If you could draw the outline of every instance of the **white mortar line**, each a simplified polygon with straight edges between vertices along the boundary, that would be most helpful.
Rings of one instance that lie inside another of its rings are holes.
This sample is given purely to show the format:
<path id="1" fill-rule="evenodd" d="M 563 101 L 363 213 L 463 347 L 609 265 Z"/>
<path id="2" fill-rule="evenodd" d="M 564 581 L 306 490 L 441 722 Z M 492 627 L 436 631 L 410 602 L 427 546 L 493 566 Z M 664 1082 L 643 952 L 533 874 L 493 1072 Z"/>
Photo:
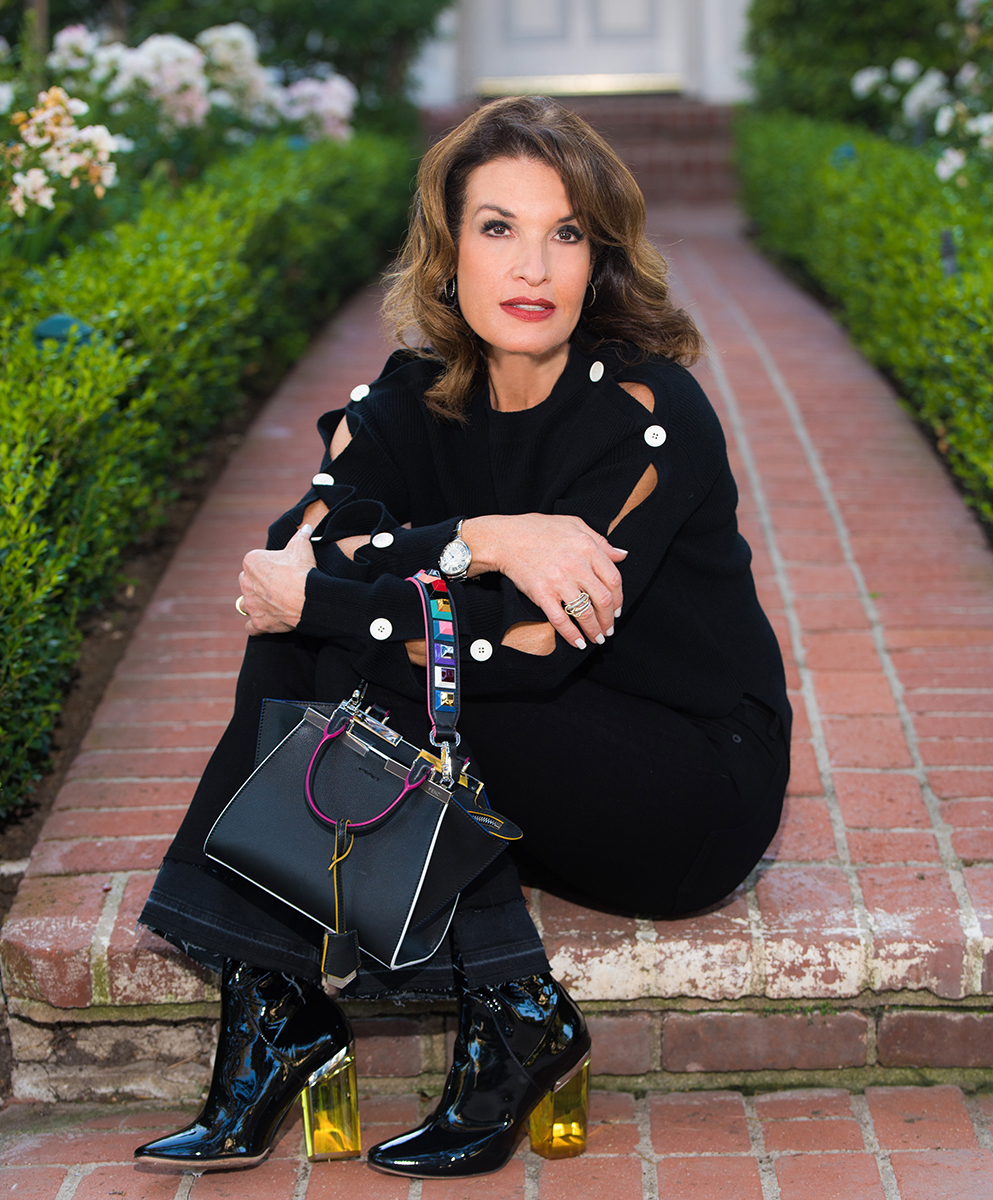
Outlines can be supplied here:
<path id="1" fill-rule="evenodd" d="M 990 1115 L 984 1112 L 980 1105 L 979 1097 L 975 1095 L 968 1095 L 963 1097 L 971 1120 L 977 1141 L 980 1147 L 988 1152 L 993 1150 L 993 1134 L 990 1126 L 991 1120 Z"/>
<path id="2" fill-rule="evenodd" d="M 525 1171 L 523 1200 L 539 1200 L 540 1184 L 540 1176 L 542 1159 L 528 1148 L 524 1155 Z"/>
<path id="3" fill-rule="evenodd" d="M 651 1120 L 649 1099 L 647 1095 L 635 1102 L 635 1118 L 639 1134 L 639 1139 L 634 1152 L 641 1158 L 642 1192 L 642 1200 L 659 1200 L 660 1195 L 658 1177 L 658 1156 L 654 1154 L 651 1137 Z"/>
<path id="4" fill-rule="evenodd" d="M 82 1179 L 94 1171 L 99 1164 L 95 1163 L 79 1165 L 69 1167 L 67 1174 L 53 1200 L 72 1200 Z"/>
<path id="5" fill-rule="evenodd" d="M 745 894 L 751 941 L 749 994 L 760 996 L 765 994 L 767 979 L 767 960 L 764 930 L 755 888 L 759 872 L 762 868 L 761 861 L 749 875 L 745 882 Z"/>
<path id="6" fill-rule="evenodd" d="M 859 880 L 851 862 L 846 830 L 834 788 L 823 725 L 813 686 L 812 674 L 807 666 L 800 622 L 796 612 L 795 599 L 775 531 L 761 476 L 754 458 L 737 399 L 720 358 L 715 354 L 709 362 L 727 410 L 728 417 L 747 476 L 776 581 L 782 597 L 789 630 L 794 661 L 801 680 L 801 689 L 811 730 L 811 738 L 819 774 L 826 799 L 839 862 L 848 882 L 856 925 L 863 950 L 863 978 L 858 981 L 858 987 L 871 986 L 870 968 L 874 960 L 872 932 Z M 711 341 L 706 324 L 698 305 L 693 317 L 707 341 Z M 717 292 L 716 280 L 696 252 L 684 247 L 696 259 L 699 270 L 710 277 Z"/>
<path id="7" fill-rule="evenodd" d="M 27 858 L 16 860 L 11 860 L 0 862 L 0 876 L 16 875 L 23 874 L 26 870 L 30 860 Z"/>
<path id="8" fill-rule="evenodd" d="M 851 1095 L 852 1108 L 861 1129 L 865 1151 L 873 1156 L 876 1162 L 884 1195 L 887 1200 L 901 1200 L 900 1194 L 888 1152 L 880 1147 L 868 1103 L 865 1095 Z"/>
<path id="9" fill-rule="evenodd" d="M 117 872 L 112 875 L 111 887 L 105 898 L 90 947 L 90 965 L 92 985 L 91 1002 L 95 1007 L 112 1004 L 109 986 L 109 970 L 107 960 L 107 951 L 122 901 L 126 885 L 130 877 L 129 872 Z"/>
<path id="10" fill-rule="evenodd" d="M 181 1177 L 174 1194 L 173 1200 L 189 1200 L 189 1196 L 194 1183 L 200 1178 L 201 1172 L 185 1172 Z"/>
<path id="11" fill-rule="evenodd" d="M 305 1200 L 312 1171 L 312 1165 L 304 1153 L 298 1166 L 295 1183 L 291 1196 L 291 1200 Z"/>
<path id="12" fill-rule="evenodd" d="M 981 994 L 984 951 L 987 945 L 965 884 L 961 863 L 952 846 L 951 829 L 941 816 L 940 803 L 931 788 L 920 750 L 912 717 L 904 699 L 904 690 L 886 643 L 884 627 L 855 556 L 846 522 L 834 494 L 830 480 L 803 419 L 797 401 L 778 368 L 772 354 L 746 314 L 731 296 L 726 294 L 725 303 L 747 338 L 779 396 L 798 440 L 803 448 L 823 501 L 830 515 L 847 565 L 853 577 L 860 600 L 870 626 L 873 642 L 892 693 L 926 806 L 930 815 L 942 862 L 959 906 L 959 918 L 966 944 L 963 967 L 962 988 L 964 994 Z"/>
<path id="13" fill-rule="evenodd" d="M 539 937 L 544 942 L 544 932 L 542 916 L 542 893 L 540 889 L 536 888 L 532 888 L 530 892 L 530 899 L 528 907 L 528 911 L 534 924 Z"/>
<path id="14" fill-rule="evenodd" d="M 752 1153 L 758 1165 L 762 1190 L 763 1200 L 781 1200 L 780 1189 L 775 1169 L 774 1159 L 766 1151 L 764 1144 L 764 1135 L 761 1121 L 757 1114 L 754 1096 L 742 1096 Z"/>

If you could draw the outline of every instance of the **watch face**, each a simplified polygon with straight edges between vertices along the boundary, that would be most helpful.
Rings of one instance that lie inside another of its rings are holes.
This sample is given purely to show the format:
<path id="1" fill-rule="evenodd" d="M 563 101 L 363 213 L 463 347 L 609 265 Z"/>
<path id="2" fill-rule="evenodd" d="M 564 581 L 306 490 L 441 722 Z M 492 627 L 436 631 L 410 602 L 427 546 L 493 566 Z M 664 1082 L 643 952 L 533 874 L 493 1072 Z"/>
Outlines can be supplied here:
<path id="1" fill-rule="evenodd" d="M 458 539 L 446 545 L 440 557 L 439 566 L 443 573 L 447 575 L 458 575 L 465 571 L 471 563 L 471 554 L 468 546 L 464 541 Z"/>

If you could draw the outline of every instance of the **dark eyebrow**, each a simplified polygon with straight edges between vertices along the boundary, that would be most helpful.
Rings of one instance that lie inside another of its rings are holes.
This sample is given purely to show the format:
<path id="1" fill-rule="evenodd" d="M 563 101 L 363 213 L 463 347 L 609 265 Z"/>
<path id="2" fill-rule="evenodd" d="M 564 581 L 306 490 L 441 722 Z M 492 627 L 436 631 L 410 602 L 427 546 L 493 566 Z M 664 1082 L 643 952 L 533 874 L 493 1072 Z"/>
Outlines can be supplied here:
<path id="1" fill-rule="evenodd" d="M 505 219 L 510 220 L 515 219 L 515 214 L 498 206 L 491 204 L 484 204 L 479 206 L 476 211 L 476 215 L 483 211 L 491 211 L 495 212 Z M 558 220 L 555 224 L 562 224 L 576 220 L 575 216 L 571 214 Z"/>

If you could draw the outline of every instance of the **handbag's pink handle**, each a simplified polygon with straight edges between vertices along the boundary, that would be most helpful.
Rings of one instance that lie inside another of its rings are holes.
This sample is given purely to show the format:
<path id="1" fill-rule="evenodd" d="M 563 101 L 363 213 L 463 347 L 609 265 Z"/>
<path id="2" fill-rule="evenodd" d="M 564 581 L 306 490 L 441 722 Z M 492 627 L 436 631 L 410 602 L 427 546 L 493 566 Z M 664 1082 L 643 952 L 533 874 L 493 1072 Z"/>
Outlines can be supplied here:
<path id="1" fill-rule="evenodd" d="M 405 778 L 403 787 L 396 799 L 377 815 L 363 822 L 348 821 L 350 829 L 360 829 L 374 824 L 381 820 L 395 808 L 411 792 L 422 784 L 430 772 L 430 764 L 425 760 L 418 758 L 409 770 Z M 320 811 L 316 804 L 312 794 L 311 781 L 318 756 L 325 743 L 334 740 L 347 728 L 347 721 L 332 733 L 325 732 L 314 751 L 309 762 L 305 778 L 305 791 L 309 805 L 314 813 L 319 819 L 333 827 L 337 828 L 337 822 Z"/>

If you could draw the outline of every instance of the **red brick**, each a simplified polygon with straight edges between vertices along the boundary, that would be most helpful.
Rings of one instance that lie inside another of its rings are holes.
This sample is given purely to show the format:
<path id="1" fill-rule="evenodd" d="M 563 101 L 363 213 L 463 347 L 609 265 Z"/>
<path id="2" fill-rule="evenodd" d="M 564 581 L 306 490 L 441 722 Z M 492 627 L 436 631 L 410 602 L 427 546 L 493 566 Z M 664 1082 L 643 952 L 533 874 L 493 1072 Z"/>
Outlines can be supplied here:
<path id="1" fill-rule="evenodd" d="M 915 721 L 915 727 L 919 737 L 965 737 L 993 739 L 993 717 L 963 714 L 953 716 L 920 715 Z M 941 708 L 941 703 L 935 706 Z"/>
<path id="2" fill-rule="evenodd" d="M 150 806 L 129 811 L 116 809 L 102 810 L 63 810 L 53 813 L 46 822 L 44 829 L 45 840 L 65 840 L 83 837 L 95 838 L 174 834 L 186 810 L 186 806 L 158 807 Z"/>
<path id="3" fill-rule="evenodd" d="M 796 534 L 778 533 L 777 540 L 784 559 L 791 565 L 807 564 L 838 565 L 844 562 L 843 554 L 835 533 L 833 531 L 822 534 L 806 532 Z"/>
<path id="4" fill-rule="evenodd" d="M 809 596 L 797 596 L 795 608 L 802 627 L 806 631 L 829 630 L 849 630 L 863 628 L 866 623 L 865 613 L 857 596 L 853 595 L 820 598 Z"/>
<path id="5" fill-rule="evenodd" d="M 591 1124 L 588 1134 L 587 1153 L 599 1155 L 625 1155 L 634 1154 L 640 1139 L 640 1132 L 635 1124 L 631 1123 L 624 1124 L 606 1123 L 604 1124 Z"/>
<path id="6" fill-rule="evenodd" d="M 138 724 L 93 725 L 88 734 L 84 745 L 87 750 L 127 749 L 140 748 L 153 744 L 159 748 L 201 746 L 214 748 L 228 723 L 224 720 L 198 724 L 180 722 L 151 724 Z"/>
<path id="7" fill-rule="evenodd" d="M 170 700 L 157 698 L 145 700 L 117 700 L 105 699 L 101 704 L 94 719 L 95 725 L 101 728 L 115 728 L 179 721 L 196 723 L 213 722 L 226 723 L 230 718 L 233 706 L 233 699 Z"/>
<path id="8" fill-rule="evenodd" d="M 767 1152 L 816 1153 L 827 1151 L 863 1151 L 864 1143 L 860 1127 L 854 1119 L 836 1120 L 810 1121 L 771 1121 L 764 1125 L 764 1144 Z"/>
<path id="9" fill-rule="evenodd" d="M 885 1066 L 943 1067 L 954 1068 L 993 1067 L 993 1013 L 929 1011 L 890 1011 L 883 1015 L 878 1028 L 878 1061 Z"/>
<path id="10" fill-rule="evenodd" d="M 879 672 L 879 661 L 870 632 L 833 632 L 806 633 L 804 637 L 808 667 L 817 672 Z"/>
<path id="11" fill-rule="evenodd" d="M 137 1169 L 130 1161 L 126 1165 L 100 1166 L 81 1180 L 74 1194 L 74 1200 L 104 1200 L 115 1195 L 123 1200 L 174 1200 L 178 1179 L 176 1174 Z"/>
<path id="12" fill-rule="evenodd" d="M 649 1097 L 653 1149 L 660 1154 L 708 1154 L 749 1152 L 750 1143 L 742 1098 L 735 1092 L 708 1092 L 683 1094 L 653 1095 Z"/>
<path id="13" fill-rule="evenodd" d="M 70 770 L 70 779 L 91 778 L 115 779 L 126 778 L 191 778 L 200 776 L 212 752 L 212 746 L 190 750 L 160 749 L 154 746 L 146 749 L 88 751 L 77 755 Z"/>
<path id="14" fill-rule="evenodd" d="M 595 1090 L 590 1092 L 590 1120 L 597 1122 L 630 1122 L 635 1120 L 636 1116 L 633 1096 L 628 1093 Z"/>
<path id="15" fill-rule="evenodd" d="M 108 838 L 97 841 L 40 841 L 36 846 L 26 876 L 78 876 L 101 872 L 114 872 L 157 869 L 173 837 L 169 836 L 152 838 Z"/>
<path id="16" fill-rule="evenodd" d="M 465 1180 L 425 1180 L 422 1185 L 421 1200 L 465 1200 L 470 1191 L 473 1199 L 488 1200 L 523 1200 L 525 1187 L 524 1164 L 519 1158 L 515 1158 L 500 1171 L 492 1175 Z M 368 1192 L 370 1200 L 379 1200 L 379 1193 Z"/>
<path id="17" fill-rule="evenodd" d="M 783 815 L 779 830 L 764 857 L 784 861 L 821 861 L 834 858 L 837 852 L 834 835 L 826 800 L 819 798 L 788 796 L 785 801 Z"/>
<path id="18" fill-rule="evenodd" d="M 993 829 L 993 800 L 957 800 L 955 801 L 944 801 L 941 805 L 941 817 L 950 825 L 961 828 L 970 828 Z"/>
<path id="19" fill-rule="evenodd" d="M 949 1084 L 927 1088 L 900 1087 L 890 1088 L 867 1087 L 866 1094 L 878 1141 L 882 1148 L 891 1150 L 928 1149 L 975 1149 L 976 1143 L 974 1131 L 960 1090 Z"/>
<path id="20" fill-rule="evenodd" d="M 781 1200 L 886 1200 L 875 1159 L 868 1154 L 844 1154 L 823 1156 L 810 1155 L 782 1157 L 776 1160 L 775 1169 L 780 1188 Z"/>
<path id="21" fill-rule="evenodd" d="M 988 1200 L 993 1193 L 993 1156 L 986 1150 L 948 1150 L 892 1154 L 891 1160 L 902 1200 L 957 1200 Z"/>
<path id="22" fill-rule="evenodd" d="M 380 1124 L 403 1125 L 411 1129 L 418 1124 L 420 1108 L 418 1095 L 412 1094 L 392 1094 L 364 1095 L 360 1093 L 360 1114 L 363 1127 Z"/>
<path id="23" fill-rule="evenodd" d="M 930 769 L 928 773 L 928 780 L 936 795 L 942 799 L 948 799 L 972 797 L 993 797 L 993 770 L 959 771 L 947 769 Z"/>
<path id="24" fill-rule="evenodd" d="M 155 876 L 150 872 L 132 876 L 127 883 L 107 951 L 107 971 L 112 1002 L 121 1005 L 168 1003 L 196 1003 L 215 997 L 215 978 L 211 972 L 197 966 L 180 951 L 137 923 Z"/>
<path id="25" fill-rule="evenodd" d="M 813 748 L 809 743 L 794 741 L 791 750 L 791 771 L 787 791 L 788 796 L 804 795 L 815 796 L 823 795 L 824 790 Z"/>
<path id="26" fill-rule="evenodd" d="M 65 1168 L 45 1167 L 19 1167 L 9 1166 L 0 1177 L 0 1197 L 8 1197 L 12 1200 L 54 1200 L 66 1176 Z"/>
<path id="27" fill-rule="evenodd" d="M 832 765 L 836 767 L 875 768 L 891 768 L 910 767 L 912 762 L 899 721 L 896 717 L 879 717 L 855 716 L 843 719 L 829 718 L 824 721 L 824 732 Z"/>
<path id="28" fill-rule="evenodd" d="M 976 691 L 959 694 L 935 694 L 931 692 L 909 690 L 904 693 L 904 700 L 909 710 L 915 713 L 951 712 L 958 713 L 988 712 L 993 711 L 993 693 L 977 689 Z"/>
<path id="29" fill-rule="evenodd" d="M 897 712 L 895 700 L 886 677 L 878 670 L 819 669 L 814 673 L 814 685 L 820 709 L 824 714 L 847 714 L 851 715 L 892 714 Z"/>
<path id="30" fill-rule="evenodd" d="M 954 852 L 968 865 L 979 862 L 988 862 L 993 860 L 993 830 L 987 829 L 954 830 L 952 838 Z"/>
<path id="31" fill-rule="evenodd" d="M 641 1075 L 653 1069 L 653 1053 L 656 1037 L 656 1023 L 650 1015 L 642 1013 L 633 1013 L 620 1016 L 592 1016 L 587 1019 L 593 1042 L 591 1069 L 595 1074 L 622 1075 Z"/>
<path id="32" fill-rule="evenodd" d="M 314 1163 L 306 1193 L 307 1200 L 402 1200 L 407 1200 L 410 1186 L 409 1180 L 373 1171 L 362 1161 L 347 1160 Z M 284 1200 L 284 1197 L 273 1196 L 270 1200 Z M 285 1200 L 289 1200 L 292 1189 L 286 1193 Z"/>
<path id="33" fill-rule="evenodd" d="M 794 591 L 800 596 L 823 597 L 832 594 L 842 597 L 855 594 L 855 585 L 851 572 L 847 567 L 835 566 L 806 566 L 789 568 L 789 575 Z M 819 500 L 819 493 L 813 492 L 814 496 Z"/>
<path id="34" fill-rule="evenodd" d="M 730 1200 L 762 1200 L 763 1194 L 757 1161 L 749 1158 L 702 1157 L 698 1158 L 672 1158 L 664 1160 L 657 1166 L 659 1195 L 667 1200 L 714 1200 L 718 1197 L 726 1197 Z"/>
<path id="35" fill-rule="evenodd" d="M 812 1120 L 829 1118 L 852 1118 L 851 1095 L 843 1089 L 818 1088 L 775 1092 L 757 1096 L 755 1100 L 756 1111 L 761 1120 L 783 1120 L 799 1118 L 807 1118 Z"/>
<path id="36" fill-rule="evenodd" d="M 106 808 L 173 805 L 187 807 L 196 787 L 196 780 L 182 781 L 154 782 L 145 781 L 110 782 L 103 780 L 75 780 L 64 785 L 60 790 L 53 806 L 54 810 L 77 808 Z"/>
<path id="37" fill-rule="evenodd" d="M 582 1156 L 578 1158 L 542 1162 L 538 1195 L 540 1200 L 642 1200 L 641 1163 L 636 1160 Z M 490 1194 L 501 1199 L 504 1194 L 498 1191 Z M 476 1180 L 471 1190 L 475 1196 Z"/>
<path id="38" fill-rule="evenodd" d="M 993 760 L 993 742 L 987 739 L 943 738 L 938 740 L 922 739 L 919 744 L 922 759 L 926 766 L 989 766 Z"/>
<path id="39" fill-rule="evenodd" d="M 848 844 L 851 858 L 854 863 L 893 863 L 939 862 L 940 857 L 935 836 L 928 832 L 854 831 L 848 834 Z"/>
<path id="40" fill-rule="evenodd" d="M 949 629 L 924 628 L 898 628 L 887 632 L 887 645 L 892 649 L 904 647 L 909 648 L 918 648 L 928 646 L 960 646 L 969 647 L 990 646 L 993 642 L 993 629 L 986 627 Z"/>
<path id="41" fill-rule="evenodd" d="M 873 942 L 880 989 L 927 988 L 944 997 L 961 997 L 965 941 L 959 917 L 958 905 L 945 871 L 929 867 L 877 867 L 861 869 L 858 873 L 874 933 Z"/>
<path id="42" fill-rule="evenodd" d="M 862 950 L 849 887 L 844 873 L 837 867 L 774 868 L 761 876 L 755 889 L 765 927 L 768 974 L 767 994 L 778 997 L 844 996 L 857 994 L 863 985 L 859 972 L 862 959 Z"/>
<path id="43" fill-rule="evenodd" d="M 353 1022 L 356 1039 L 356 1065 L 360 1077 L 417 1076 L 423 1070 L 418 1020 L 411 1018 L 371 1018 Z"/>
<path id="44" fill-rule="evenodd" d="M 663 1069 L 676 1072 L 685 1071 L 818 1070 L 865 1065 L 867 1020 L 861 1013 L 849 1012 L 825 1017 L 820 1015 L 743 1013 L 671 1013 L 666 1016 L 663 1028 Z"/>
<path id="45" fill-rule="evenodd" d="M 922 798 L 919 784 L 912 776 L 904 774 L 864 774 L 846 773 L 835 774 L 834 781 L 839 804 L 846 826 L 850 828 L 912 828 L 931 829 L 930 817 Z"/>
<path id="46" fill-rule="evenodd" d="M 252 1170 L 239 1170 L 206 1173 L 196 1178 L 189 1193 L 193 1200 L 284 1200 L 289 1200 L 293 1190 L 299 1164 L 291 1159 L 275 1159 L 271 1158 Z M 328 1163 L 329 1168 L 340 1164 Z M 172 1176 L 174 1187 L 178 1181 Z"/>
<path id="47" fill-rule="evenodd" d="M 135 1147 L 142 1140 L 132 1132 L 116 1130 L 95 1130 L 81 1126 L 29 1136 L 4 1147 L 4 1166 L 45 1165 L 58 1164 L 68 1166 L 79 1164 L 130 1161 Z"/>
<path id="48" fill-rule="evenodd" d="M 105 874 L 88 878 L 42 878 L 22 880 L 10 912 L 0 933 L 0 959 L 3 965 L 4 986 L 8 995 L 44 1001 L 57 1007 L 86 1007 L 91 998 L 90 948 L 106 896 L 104 889 L 111 882 Z"/>

